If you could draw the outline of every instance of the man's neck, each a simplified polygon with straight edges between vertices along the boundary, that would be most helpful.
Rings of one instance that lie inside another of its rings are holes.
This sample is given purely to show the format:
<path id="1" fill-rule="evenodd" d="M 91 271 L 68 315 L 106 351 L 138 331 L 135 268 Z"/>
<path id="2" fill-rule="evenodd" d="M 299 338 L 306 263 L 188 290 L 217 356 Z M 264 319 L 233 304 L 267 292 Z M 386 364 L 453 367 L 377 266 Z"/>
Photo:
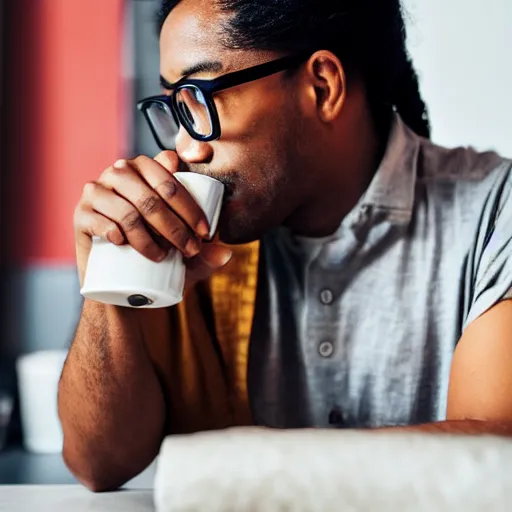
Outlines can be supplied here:
<path id="1" fill-rule="evenodd" d="M 336 231 L 345 217 L 354 207 L 367 189 L 380 164 L 385 152 L 390 126 L 390 118 L 386 119 L 379 127 L 375 122 L 369 112 L 367 116 L 357 116 L 358 122 L 348 123 L 347 130 L 340 129 L 334 138 L 326 144 L 324 154 L 328 156 L 321 164 L 323 178 L 316 188 L 312 187 L 312 193 L 308 201 L 291 216 L 285 224 L 294 235 L 316 238 L 328 236 Z"/>

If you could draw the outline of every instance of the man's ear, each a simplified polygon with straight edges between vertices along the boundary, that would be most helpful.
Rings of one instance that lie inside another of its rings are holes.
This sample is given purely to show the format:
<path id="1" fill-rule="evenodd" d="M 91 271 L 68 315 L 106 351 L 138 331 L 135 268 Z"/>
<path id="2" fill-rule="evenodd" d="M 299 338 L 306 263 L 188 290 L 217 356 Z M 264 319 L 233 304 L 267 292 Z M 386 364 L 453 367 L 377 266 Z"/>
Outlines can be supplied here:
<path id="1" fill-rule="evenodd" d="M 336 119 L 342 110 L 345 101 L 347 88 L 345 71 L 338 57 L 331 52 L 326 50 L 322 50 L 314 53 L 309 59 L 306 65 L 306 71 L 314 92 L 316 107 L 318 115 L 323 122 L 329 123 Z"/>

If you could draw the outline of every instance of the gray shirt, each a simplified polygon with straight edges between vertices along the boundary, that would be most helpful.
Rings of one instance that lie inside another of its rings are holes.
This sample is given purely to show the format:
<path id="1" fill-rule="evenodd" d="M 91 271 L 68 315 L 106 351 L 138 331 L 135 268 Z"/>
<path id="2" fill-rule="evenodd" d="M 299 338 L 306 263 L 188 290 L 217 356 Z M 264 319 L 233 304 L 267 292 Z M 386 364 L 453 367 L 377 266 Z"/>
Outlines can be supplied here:
<path id="1" fill-rule="evenodd" d="M 450 367 L 454 350 L 465 328 L 494 304 L 512 295 L 512 231 L 511 162 L 493 153 L 478 153 L 470 148 L 445 149 L 417 136 L 396 115 L 384 159 L 365 194 L 332 236 L 322 240 L 298 239 L 281 227 L 262 239 L 259 282 L 249 361 L 249 393 L 256 423 L 279 428 L 309 427 L 370 427 L 421 423 L 445 419 Z"/>

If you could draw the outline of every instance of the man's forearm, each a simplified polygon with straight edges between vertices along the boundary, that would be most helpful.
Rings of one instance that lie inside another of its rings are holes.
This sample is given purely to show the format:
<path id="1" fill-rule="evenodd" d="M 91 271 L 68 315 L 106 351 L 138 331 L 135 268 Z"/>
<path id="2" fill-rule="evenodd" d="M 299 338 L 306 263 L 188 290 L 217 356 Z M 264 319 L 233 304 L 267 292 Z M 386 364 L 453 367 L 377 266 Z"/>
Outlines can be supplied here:
<path id="1" fill-rule="evenodd" d="M 499 436 L 512 437 L 512 423 L 500 421 L 460 420 L 449 420 L 438 422 L 409 426 L 389 427 L 377 429 L 378 432 L 386 431 L 387 432 L 418 432 L 438 434 L 444 433 L 458 435 L 495 435 Z"/>
<path id="2" fill-rule="evenodd" d="M 69 467 L 84 484 L 97 491 L 118 487 L 144 469 L 156 456 L 163 433 L 165 410 L 164 400 L 161 387 L 144 345 L 140 319 L 146 312 L 108 306 L 86 301 L 77 332 L 64 368 L 59 388 L 59 411 L 64 433 L 64 457 Z"/>

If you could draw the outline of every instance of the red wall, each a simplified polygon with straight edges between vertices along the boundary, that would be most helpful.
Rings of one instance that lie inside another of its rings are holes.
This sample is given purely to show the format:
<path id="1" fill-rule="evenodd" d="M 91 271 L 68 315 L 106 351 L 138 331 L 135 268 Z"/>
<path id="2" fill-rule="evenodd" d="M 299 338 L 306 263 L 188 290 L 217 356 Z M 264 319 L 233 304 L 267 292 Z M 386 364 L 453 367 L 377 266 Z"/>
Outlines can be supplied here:
<path id="1" fill-rule="evenodd" d="M 17 0 L 8 7 L 8 52 L 4 70 L 6 85 L 7 168 L 1 170 L 9 174 L 7 212 L 8 244 L 2 243 L 2 251 L 7 250 L 9 259 L 17 264 L 65 264 L 74 262 L 73 211 L 85 182 L 96 178 L 102 170 L 118 158 L 125 141 L 123 85 L 121 77 L 121 65 L 123 30 L 123 0 Z"/>

